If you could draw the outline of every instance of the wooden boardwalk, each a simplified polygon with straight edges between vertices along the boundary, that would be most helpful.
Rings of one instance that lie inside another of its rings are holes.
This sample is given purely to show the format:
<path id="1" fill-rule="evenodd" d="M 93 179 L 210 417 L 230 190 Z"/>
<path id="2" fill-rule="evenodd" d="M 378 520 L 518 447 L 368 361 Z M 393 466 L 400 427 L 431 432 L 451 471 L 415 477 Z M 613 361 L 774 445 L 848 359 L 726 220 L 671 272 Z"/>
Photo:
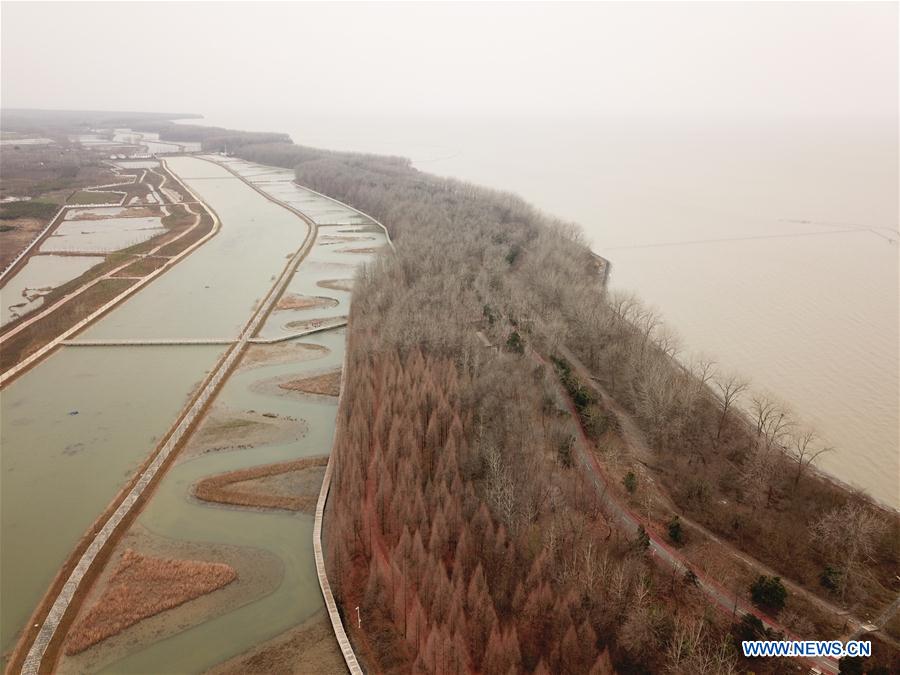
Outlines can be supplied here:
<path id="1" fill-rule="evenodd" d="M 232 338 L 121 338 L 71 339 L 64 340 L 59 344 L 72 347 L 101 347 L 122 346 L 126 347 L 143 346 L 171 346 L 194 345 L 226 345 L 235 344 L 240 341 L 240 337 Z M 253 344 L 273 344 L 301 338 L 309 335 L 334 329 L 348 325 L 345 317 L 335 321 L 333 321 L 304 330 L 270 338 L 256 337 L 247 338 L 246 342 Z"/>
<path id="2" fill-rule="evenodd" d="M 357 659 L 343 625 L 339 610 L 333 595 L 327 575 L 322 544 L 323 521 L 335 462 L 334 455 L 340 431 L 339 419 L 335 425 L 332 448 L 320 490 L 315 513 L 313 537 L 314 552 L 317 576 L 331 624 L 348 670 L 353 675 L 360 675 L 364 672 Z M 338 415 L 340 415 L 345 388 L 348 352 L 345 348 L 338 400 Z"/>

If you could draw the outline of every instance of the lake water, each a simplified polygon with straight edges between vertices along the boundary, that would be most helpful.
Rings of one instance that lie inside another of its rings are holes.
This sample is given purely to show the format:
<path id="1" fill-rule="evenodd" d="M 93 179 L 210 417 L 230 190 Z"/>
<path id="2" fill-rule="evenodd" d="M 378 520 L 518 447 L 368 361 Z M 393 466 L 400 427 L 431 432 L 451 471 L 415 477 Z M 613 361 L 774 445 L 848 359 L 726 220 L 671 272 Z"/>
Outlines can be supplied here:
<path id="1" fill-rule="evenodd" d="M 0 595 L 0 646 L 4 653 L 13 647 L 16 636 L 79 539 L 146 458 L 177 417 L 194 387 L 201 381 L 225 348 L 220 346 L 144 347 L 131 348 L 113 347 L 69 347 L 61 349 L 10 384 L 0 395 L 2 466 L 0 473 L 0 571 Z"/>
<path id="2" fill-rule="evenodd" d="M 411 156 L 417 168 L 516 192 L 549 213 L 580 223 L 595 249 L 613 261 L 612 286 L 632 289 L 661 312 L 668 324 L 682 336 L 686 355 L 701 352 L 716 359 L 722 368 L 746 374 L 756 387 L 784 399 L 838 451 L 821 458 L 821 467 L 897 508 L 900 504 L 898 273 L 898 140 L 896 120 L 814 120 L 504 119 L 315 119 L 281 110 L 210 115 L 207 123 L 239 129 L 288 132 L 297 143 L 335 149 Z"/>
<path id="3" fill-rule="evenodd" d="M 43 304 L 43 295 L 55 288 L 79 276 L 105 259 L 101 256 L 62 256 L 36 255 L 30 257 L 23 267 L 5 284 L 0 292 L 0 326 L 9 322 L 34 310 Z"/>

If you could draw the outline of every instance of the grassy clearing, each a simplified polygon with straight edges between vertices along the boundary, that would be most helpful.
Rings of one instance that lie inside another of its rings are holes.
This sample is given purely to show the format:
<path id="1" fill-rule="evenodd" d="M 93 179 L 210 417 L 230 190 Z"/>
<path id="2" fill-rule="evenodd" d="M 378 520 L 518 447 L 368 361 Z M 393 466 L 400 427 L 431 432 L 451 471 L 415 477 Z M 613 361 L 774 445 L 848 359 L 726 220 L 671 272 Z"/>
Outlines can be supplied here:
<path id="1" fill-rule="evenodd" d="M 80 653 L 91 646 L 121 632 L 140 621 L 225 586 L 237 578 L 237 573 L 230 565 L 190 560 L 179 560 L 145 556 L 128 549 L 122 556 L 118 567 L 112 575 L 105 591 L 97 602 L 69 634 L 65 652 L 70 655 Z"/>
<path id="2" fill-rule="evenodd" d="M 32 218 L 19 218 L 11 221 L 3 221 L 0 225 L 0 268 L 4 268 L 27 246 L 31 243 L 40 231 L 45 228 L 47 220 Z"/>
<path id="3" fill-rule="evenodd" d="M 163 256 L 174 256 L 178 254 L 207 235 L 212 230 L 213 224 L 212 219 L 208 214 L 203 214 L 200 225 L 188 234 L 183 237 L 176 242 L 167 245 L 161 248 L 158 253 Z"/>
<path id="4" fill-rule="evenodd" d="M 13 202 L 0 206 L 0 220 L 14 220 L 20 218 L 33 218 L 48 221 L 54 216 L 59 209 L 59 205 L 48 201 L 30 200 L 32 201 Z"/>
<path id="5" fill-rule="evenodd" d="M 68 200 L 68 204 L 83 205 L 118 203 L 121 199 L 122 195 L 114 192 L 100 192 L 78 191 Z"/>
<path id="6" fill-rule="evenodd" d="M 170 259 L 162 257 L 144 257 L 139 259 L 113 276 L 118 277 L 143 277 L 155 271 L 167 263 Z"/>

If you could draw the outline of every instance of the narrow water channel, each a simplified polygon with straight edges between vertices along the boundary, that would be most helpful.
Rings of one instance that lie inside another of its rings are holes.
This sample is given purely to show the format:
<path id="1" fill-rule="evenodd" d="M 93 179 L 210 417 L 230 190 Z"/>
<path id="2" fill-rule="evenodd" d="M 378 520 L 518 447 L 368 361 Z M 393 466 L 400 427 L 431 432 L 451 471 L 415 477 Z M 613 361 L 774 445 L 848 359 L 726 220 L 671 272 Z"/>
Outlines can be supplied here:
<path id="1" fill-rule="evenodd" d="M 63 347 L 4 389 L 0 395 L 2 462 L 0 469 L 0 522 L 2 526 L 0 638 L 4 655 L 14 646 L 17 635 L 76 543 L 168 430 L 192 392 L 222 354 L 223 346 Z M 78 337 L 155 338 L 235 337 L 255 307 L 307 235 L 309 227 L 294 214 L 274 204 L 221 167 L 199 158 L 181 157 L 169 159 L 170 168 L 217 211 L 223 226 L 215 237 Z"/>
<path id="2" fill-rule="evenodd" d="M 2 465 L 0 469 L 0 571 L 0 620 L 3 653 L 11 649 L 20 630 L 78 540 L 154 448 L 181 411 L 191 393 L 220 356 L 223 346 L 145 347 L 64 347 L 10 384 L 0 394 Z"/>
<path id="3" fill-rule="evenodd" d="M 268 200 L 221 166 L 195 157 L 174 157 L 167 160 L 168 167 L 217 213 L 222 223 L 221 231 L 184 261 L 139 292 L 127 303 L 85 331 L 80 337 L 87 339 L 122 339 L 235 338 L 288 260 L 307 236 L 308 226 L 293 213 Z"/>
<path id="4" fill-rule="evenodd" d="M 276 560 L 281 573 L 269 586 L 260 583 L 254 594 L 198 617 L 189 603 L 166 613 L 168 627 L 155 634 L 140 623 L 76 656 L 63 658 L 58 671 L 126 673 L 161 672 L 201 672 L 301 624 L 323 607 L 314 561 L 312 544 L 313 514 L 205 503 L 193 497 L 193 488 L 201 479 L 240 469 L 330 453 L 337 408 L 336 398 L 282 390 L 277 383 L 335 371 L 343 361 L 346 330 L 337 328 L 263 347 L 269 360 L 245 359 L 215 398 L 211 410 L 168 473 L 112 558 L 115 562 L 128 544 L 165 541 L 169 550 L 191 551 L 190 557 L 203 561 L 205 550 L 242 550 L 262 560 Z M 249 178 L 267 174 L 268 181 L 255 182 L 260 188 L 310 215 L 319 226 L 315 243 L 287 285 L 283 300 L 296 296 L 326 298 L 325 306 L 302 309 L 280 307 L 270 315 L 259 334 L 266 339 L 296 333 L 295 323 L 326 322 L 348 315 L 350 299 L 349 285 L 359 265 L 372 259 L 373 251 L 386 243 L 385 235 L 363 217 L 337 203 L 294 185 L 290 173 L 278 172 L 274 181 L 269 167 L 231 162 L 230 167 Z M 233 175 L 221 176 L 221 166 L 189 164 L 186 176 L 171 166 L 220 216 L 224 226 L 239 213 L 248 229 L 263 219 L 239 199 L 261 196 Z M 197 449 L 209 425 L 233 415 L 247 414 L 296 421 L 305 431 L 291 438 L 242 444 L 222 438 L 226 449 Z M 124 335 L 126 321 L 98 324 L 95 336 Z M 301 218 L 278 206 L 290 219 L 277 215 L 277 222 L 289 223 L 295 231 L 304 226 Z M 277 242 L 255 240 L 254 245 L 271 252 L 279 250 Z M 210 289 L 217 294 L 232 281 L 222 279 Z M 228 592 L 227 588 L 210 594 L 209 603 L 216 605 L 214 596 Z M 189 320 L 183 326 L 186 331 L 194 324 Z M 285 257 L 275 256 L 284 265 Z"/>
<path id="5" fill-rule="evenodd" d="M 327 347 L 328 351 L 317 359 L 242 369 L 231 377 L 219 395 L 215 405 L 237 410 L 250 410 L 306 420 L 309 431 L 300 439 L 237 450 L 205 453 L 172 467 L 137 523 L 150 533 L 171 539 L 249 547 L 275 555 L 282 563 L 283 574 L 276 589 L 250 602 L 106 665 L 98 673 L 201 672 L 228 658 L 281 633 L 311 616 L 322 604 L 313 558 L 312 541 L 313 516 L 304 513 L 223 506 L 201 502 L 192 496 L 192 487 L 201 478 L 248 467 L 329 453 L 337 410 L 336 401 L 312 396 L 301 399 L 261 392 L 255 387 L 265 381 L 287 375 L 302 377 L 306 374 L 340 367 L 343 356 L 345 333 L 341 329 L 307 337 L 303 342 Z"/>

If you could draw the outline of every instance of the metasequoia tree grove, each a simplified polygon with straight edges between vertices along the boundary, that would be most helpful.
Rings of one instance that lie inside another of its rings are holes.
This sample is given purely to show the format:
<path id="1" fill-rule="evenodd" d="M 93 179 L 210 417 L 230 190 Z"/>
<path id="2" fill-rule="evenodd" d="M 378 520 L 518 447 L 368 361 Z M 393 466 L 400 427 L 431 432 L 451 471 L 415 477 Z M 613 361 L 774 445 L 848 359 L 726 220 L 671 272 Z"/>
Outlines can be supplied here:
<path id="1" fill-rule="evenodd" d="M 572 458 L 573 427 L 556 387 L 558 374 L 530 351 L 551 359 L 569 348 L 638 426 L 663 470 L 654 477 L 683 512 L 793 580 L 815 587 L 827 560 L 811 531 L 822 513 L 856 500 L 807 469 L 817 448 L 794 442 L 779 408 L 760 400 L 756 419 L 740 410 L 748 384 L 737 376 L 724 376 L 707 360 L 686 367 L 677 359 L 678 343 L 653 312 L 633 296 L 604 290 L 595 260 L 576 227 L 547 218 L 518 197 L 420 173 L 404 159 L 330 152 L 280 143 L 242 146 L 239 152 L 245 159 L 294 168 L 298 182 L 342 200 L 383 221 L 397 247 L 364 267 L 356 283 L 350 321 L 345 396 L 339 413 L 333 491 L 326 519 L 329 572 L 346 618 L 359 606 L 363 627 L 347 622 L 363 660 L 387 672 L 608 672 L 615 669 L 682 672 L 729 668 L 730 656 L 715 625 L 699 630 L 674 605 L 699 605 L 673 583 L 657 582 L 660 571 L 630 544 L 635 532 L 610 534 L 594 490 Z M 842 560 L 844 569 L 868 571 L 876 586 L 891 583 L 881 571 L 895 569 L 898 557 L 872 533 L 871 547 L 859 546 Z M 633 461 L 619 448 L 610 450 L 606 461 Z M 579 422 L 594 426 L 589 405 Z M 704 644 L 687 655 L 683 645 Z"/>

